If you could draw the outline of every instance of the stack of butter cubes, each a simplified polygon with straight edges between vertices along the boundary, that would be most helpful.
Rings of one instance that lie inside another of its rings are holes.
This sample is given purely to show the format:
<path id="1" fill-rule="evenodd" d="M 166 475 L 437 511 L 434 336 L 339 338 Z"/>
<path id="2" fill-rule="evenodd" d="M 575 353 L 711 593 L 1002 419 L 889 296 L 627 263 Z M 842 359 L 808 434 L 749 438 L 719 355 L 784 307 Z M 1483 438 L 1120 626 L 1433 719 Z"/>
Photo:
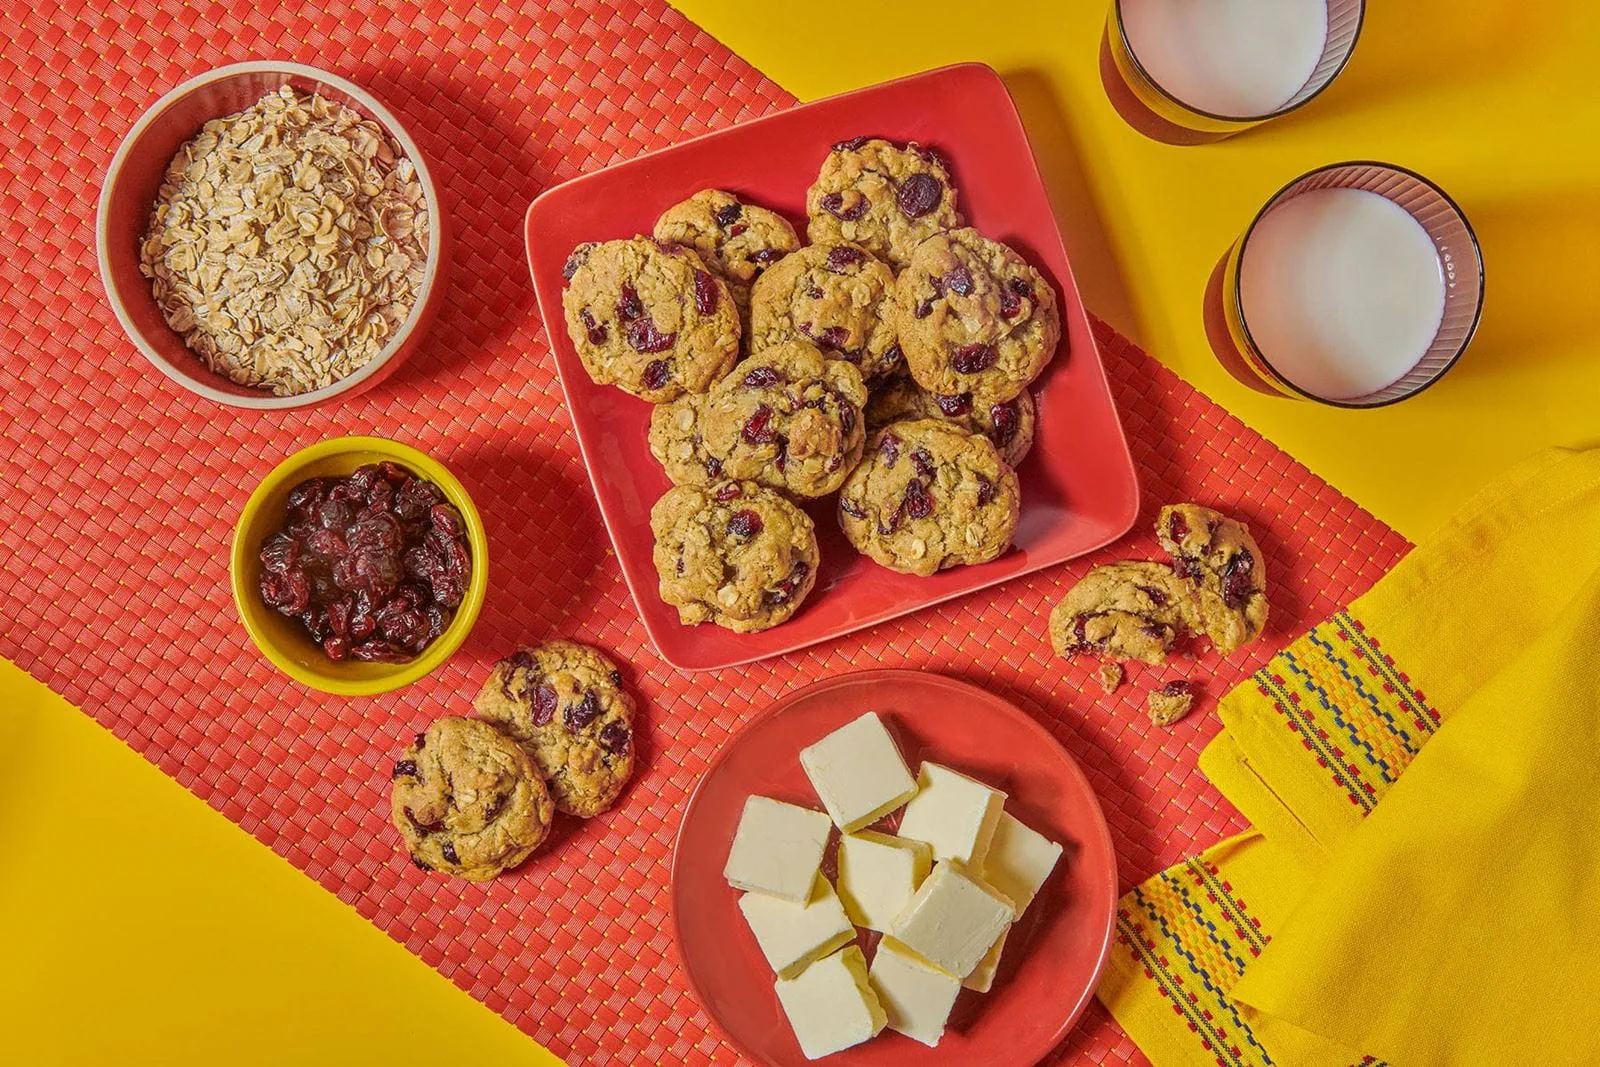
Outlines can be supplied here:
<path id="1" fill-rule="evenodd" d="M 879 715 L 869 712 L 799 752 L 800 761 L 827 813 L 755 795 L 746 802 L 724 872 L 731 886 L 744 892 L 738 906 L 777 977 L 775 991 L 805 1056 L 816 1059 L 874 1038 L 886 1027 L 932 1047 L 939 1044 L 960 989 L 990 990 L 1011 927 L 1028 907 L 1059 860 L 1062 849 L 1003 810 L 1008 795 L 948 767 L 925 761 L 914 779 Z M 821 872 L 833 826 L 838 827 L 837 887 Z M 870 965 L 856 941 L 856 926 L 883 934 Z M 897 835 L 864 829 L 904 806 Z"/>

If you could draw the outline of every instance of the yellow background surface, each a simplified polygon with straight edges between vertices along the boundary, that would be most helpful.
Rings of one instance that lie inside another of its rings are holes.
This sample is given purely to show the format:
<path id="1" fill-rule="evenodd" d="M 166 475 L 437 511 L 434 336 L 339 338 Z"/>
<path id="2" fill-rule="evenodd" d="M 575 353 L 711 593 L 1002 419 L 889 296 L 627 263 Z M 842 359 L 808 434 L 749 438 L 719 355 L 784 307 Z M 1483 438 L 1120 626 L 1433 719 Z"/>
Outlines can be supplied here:
<path id="1" fill-rule="evenodd" d="M 1099 84 L 1098 49 L 1107 4 L 1092 0 L 810 0 L 802 5 L 744 0 L 679 0 L 681 9 L 789 90 L 806 100 L 957 60 L 983 59 L 1002 71 L 1017 98 L 1047 178 L 1083 293 L 1091 308 L 1324 477 L 1412 538 L 1420 537 L 1481 483 L 1543 443 L 1600 444 L 1600 95 L 1594 91 L 1600 8 L 1584 0 L 1376 0 L 1350 69 L 1331 90 L 1297 115 L 1218 144 L 1175 148 L 1133 133 L 1110 107 Z M 6 1061 L 30 1064 L 555 1064 L 553 1058 L 20 671 L 0 662 L 0 915 L 7 917 L 6 967 L 0 970 Z M 1337 411 L 1251 393 L 1215 365 L 1201 331 L 1200 300 L 1211 269 L 1260 204 L 1291 177 L 1322 162 L 1377 157 L 1416 168 L 1439 182 L 1463 205 L 1485 244 L 1488 300 L 1482 332 L 1460 365 L 1433 391 L 1375 413 Z"/>

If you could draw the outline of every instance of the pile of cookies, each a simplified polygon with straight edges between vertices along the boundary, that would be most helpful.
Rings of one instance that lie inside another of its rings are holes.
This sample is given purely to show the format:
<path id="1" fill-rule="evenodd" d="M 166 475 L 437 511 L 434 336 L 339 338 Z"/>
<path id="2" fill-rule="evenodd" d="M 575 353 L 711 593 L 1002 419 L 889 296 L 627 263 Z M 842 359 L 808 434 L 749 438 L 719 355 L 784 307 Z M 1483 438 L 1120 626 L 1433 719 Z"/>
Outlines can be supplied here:
<path id="1" fill-rule="evenodd" d="M 765 629 L 791 618 L 815 584 L 819 558 L 813 522 L 799 505 L 837 493 L 837 522 L 856 549 L 887 568 L 917 576 L 997 558 L 1009 548 L 1021 510 L 1015 471 L 1032 443 L 1036 408 L 1028 389 L 1054 355 L 1062 333 L 1053 286 L 1011 248 L 963 225 L 948 166 L 923 146 L 861 137 L 834 145 L 807 195 L 807 246 L 783 216 L 719 190 L 703 190 L 659 216 L 652 236 L 580 245 L 565 263 L 563 305 L 570 337 L 590 377 L 654 403 L 648 443 L 674 485 L 651 510 L 661 596 L 691 625 L 709 621 L 739 633 Z"/>
<path id="2" fill-rule="evenodd" d="M 635 704 L 613 662 L 593 647 L 559 639 L 535 648 L 523 648 L 496 664 L 474 702 L 479 718 L 445 717 L 418 735 L 393 767 L 392 815 L 416 866 L 436 870 L 481 882 L 520 864 L 547 839 L 556 810 L 587 819 L 614 805 L 633 772 Z"/>
<path id="3" fill-rule="evenodd" d="M 1204 637 L 1224 655 L 1256 640 L 1264 630 L 1268 613 L 1264 557 L 1244 523 L 1197 504 L 1181 503 L 1162 507 L 1156 522 L 1157 539 L 1174 563 L 1124 561 L 1094 567 L 1051 612 L 1048 631 L 1055 651 L 1064 657 L 1088 651 L 1103 659 L 1098 678 L 1108 693 L 1123 681 L 1123 663 L 1133 661 L 1160 666 L 1185 635 Z M 1146 710 L 1157 725 L 1170 725 L 1188 713 L 1194 700 L 1190 683 L 1177 679 L 1150 693 Z"/>

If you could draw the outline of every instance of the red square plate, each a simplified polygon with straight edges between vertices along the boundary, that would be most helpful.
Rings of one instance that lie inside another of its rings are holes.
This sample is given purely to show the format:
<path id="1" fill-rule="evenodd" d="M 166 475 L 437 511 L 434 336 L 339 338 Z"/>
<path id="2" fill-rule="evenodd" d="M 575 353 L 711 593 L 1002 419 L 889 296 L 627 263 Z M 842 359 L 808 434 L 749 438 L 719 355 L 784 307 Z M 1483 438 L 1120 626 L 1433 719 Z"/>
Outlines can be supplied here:
<path id="1" fill-rule="evenodd" d="M 543 193 L 529 207 L 525 227 L 531 273 L 567 403 L 607 528 L 646 628 L 665 660 L 686 671 L 721 668 L 793 651 L 1070 559 L 1117 539 L 1131 527 L 1139 508 L 1136 476 L 1091 329 L 1021 119 L 999 75 L 983 64 L 964 64 L 934 70 L 791 109 L 583 175 Z M 812 506 L 822 559 L 817 584 L 801 611 L 783 626 L 742 636 L 709 624 L 689 628 L 658 595 L 648 511 L 671 484 L 647 447 L 650 404 L 589 380 L 563 323 L 561 267 L 578 243 L 649 234 L 660 211 L 706 187 L 718 187 L 785 214 L 803 235 L 805 195 L 832 143 L 865 134 L 931 145 L 950 161 L 959 193 L 959 207 L 975 227 L 1015 248 L 1054 282 L 1062 299 L 1064 339 L 1054 361 L 1034 387 L 1039 409 L 1035 447 L 1019 468 L 1023 508 L 1013 550 L 988 564 L 955 568 L 927 578 L 897 574 L 856 553 L 838 527 L 831 497 Z"/>

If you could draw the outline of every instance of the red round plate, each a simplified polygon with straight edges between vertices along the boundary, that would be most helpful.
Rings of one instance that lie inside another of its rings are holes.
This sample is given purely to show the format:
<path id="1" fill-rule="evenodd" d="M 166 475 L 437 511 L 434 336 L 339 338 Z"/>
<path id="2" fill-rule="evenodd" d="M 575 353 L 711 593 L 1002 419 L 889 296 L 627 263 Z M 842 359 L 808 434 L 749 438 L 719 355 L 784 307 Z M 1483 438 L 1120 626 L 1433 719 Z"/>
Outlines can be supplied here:
<path id="1" fill-rule="evenodd" d="M 963 682 L 916 671 L 879 670 L 828 679 L 782 698 L 742 729 L 709 768 L 687 807 L 674 856 L 671 887 L 675 938 L 686 975 L 703 1005 L 730 1040 L 759 1062 L 787 1067 L 807 1064 L 773 991 L 774 977 L 737 907 L 738 895 L 721 874 L 745 799 L 754 792 L 818 809 L 822 807 L 797 761 L 799 750 L 867 711 L 879 712 L 914 772 L 925 758 L 947 764 L 1009 793 L 1006 810 L 1064 847 L 1063 859 L 1009 937 L 994 986 L 986 995 L 963 989 L 941 1044 L 934 1050 L 887 1029 L 880 1037 L 826 1059 L 840 1065 L 934 1064 L 1023 1065 L 1035 1063 L 1059 1043 L 1088 1004 L 1109 949 L 1117 891 L 1115 860 L 1103 814 L 1080 768 L 1039 723 L 1007 701 Z M 868 955 L 872 942 L 858 930 Z"/>

